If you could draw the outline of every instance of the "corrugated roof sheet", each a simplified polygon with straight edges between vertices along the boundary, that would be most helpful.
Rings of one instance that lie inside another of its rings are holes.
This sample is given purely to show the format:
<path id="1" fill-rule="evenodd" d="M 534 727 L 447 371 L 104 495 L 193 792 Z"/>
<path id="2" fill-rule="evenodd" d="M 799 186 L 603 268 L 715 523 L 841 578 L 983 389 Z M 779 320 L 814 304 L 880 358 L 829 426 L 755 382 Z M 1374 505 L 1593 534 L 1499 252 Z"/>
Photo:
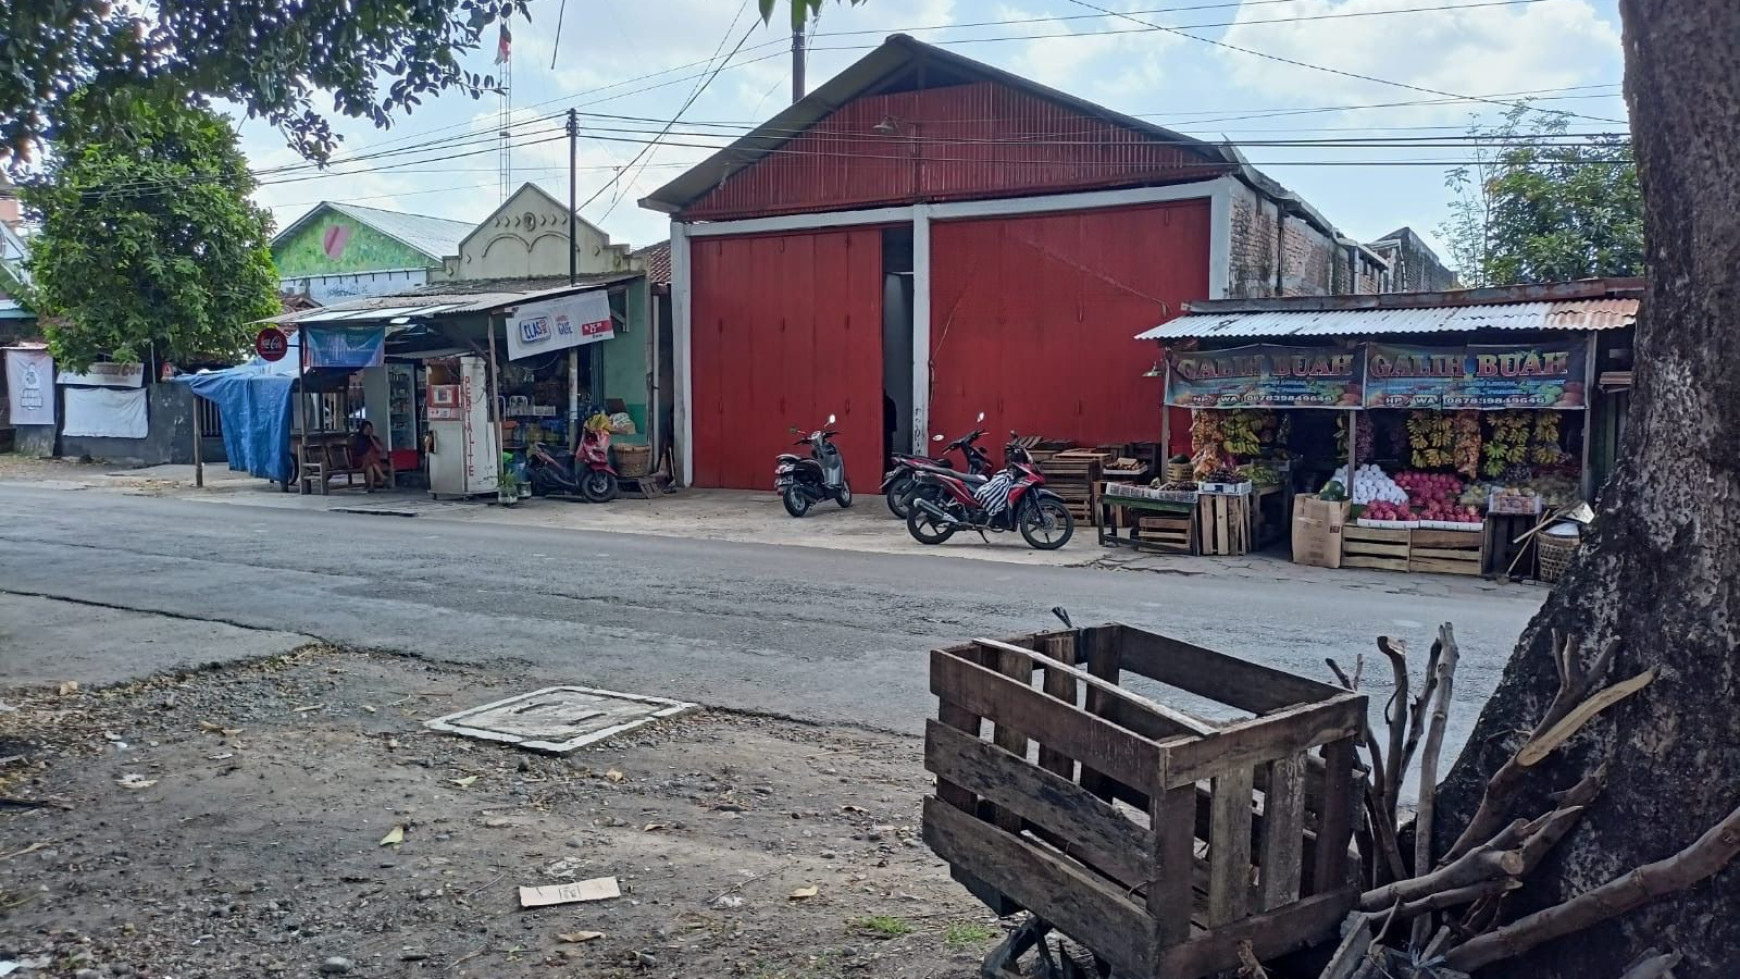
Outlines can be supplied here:
<path id="1" fill-rule="evenodd" d="M 477 227 L 469 222 L 387 210 L 339 202 L 323 201 L 274 236 L 274 242 L 284 239 L 324 208 L 329 208 L 396 240 L 438 261 L 458 254 L 459 243 Z"/>
<path id="2" fill-rule="evenodd" d="M 1175 319 L 1140 334 L 1137 339 L 1310 336 L 1315 337 L 1462 332 L 1491 329 L 1588 331 L 1620 328 L 1634 323 L 1639 305 L 1637 299 L 1611 298 L 1419 308 L 1193 313 Z"/>
<path id="3" fill-rule="evenodd" d="M 401 317 L 417 319 L 433 316 L 488 312 L 529 302 L 602 288 L 642 277 L 642 272 L 583 275 L 575 285 L 568 285 L 566 279 L 481 280 L 440 283 L 394 295 L 365 298 L 297 312 L 287 313 L 261 321 L 283 324 L 302 322 L 333 322 L 372 323 Z"/>

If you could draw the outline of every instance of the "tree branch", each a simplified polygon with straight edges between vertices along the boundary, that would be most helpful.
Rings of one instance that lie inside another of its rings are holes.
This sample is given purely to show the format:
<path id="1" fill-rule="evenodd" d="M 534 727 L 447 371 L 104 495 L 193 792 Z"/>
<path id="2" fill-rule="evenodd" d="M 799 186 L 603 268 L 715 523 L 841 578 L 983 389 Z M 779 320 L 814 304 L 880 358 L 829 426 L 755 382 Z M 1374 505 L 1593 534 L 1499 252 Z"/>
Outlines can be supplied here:
<path id="1" fill-rule="evenodd" d="M 1426 914 L 1473 903 L 1482 899 L 1498 896 L 1521 887 L 1522 883 L 1514 878 L 1501 877 L 1457 888 L 1435 892 L 1417 900 L 1405 903 L 1396 908 L 1396 918 L 1403 920 L 1411 920 Z"/>
<path id="2" fill-rule="evenodd" d="M 1577 664 L 1575 641 L 1567 639 L 1555 630 L 1552 635 L 1552 654 L 1560 679 L 1559 687 L 1552 701 L 1519 752 L 1562 721 L 1578 705 L 1584 702 L 1610 665 L 1618 640 L 1609 641 L 1586 671 Z M 1521 786 L 1526 769 L 1514 755 L 1490 779 L 1474 815 L 1461 835 L 1444 856 L 1445 861 L 1453 860 L 1490 836 L 1499 826 L 1510 803 Z"/>
<path id="3" fill-rule="evenodd" d="M 1403 880 L 1367 892 L 1360 897 L 1359 909 L 1373 913 L 1396 904 L 1415 901 L 1439 891 L 1454 889 L 1497 878 L 1519 876 L 1524 869 L 1521 851 L 1513 849 L 1521 840 L 1528 821 L 1517 820 L 1489 842 L 1476 848 L 1444 867 L 1426 874 Z"/>
<path id="4" fill-rule="evenodd" d="M 1621 977 L 1621 979 L 1665 979 L 1673 968 L 1681 959 L 1681 955 L 1676 952 L 1661 954 L 1652 948 L 1644 952 Z"/>
<path id="5" fill-rule="evenodd" d="M 1447 954 L 1446 965 L 1468 973 L 1496 961 L 1520 955 L 1546 942 L 1580 931 L 1633 909 L 1656 898 L 1688 887 L 1717 873 L 1740 852 L 1740 808 L 1736 809 L 1694 842 L 1671 857 L 1644 866 L 1560 904 L 1531 914 L 1491 933 L 1479 936 Z"/>
<path id="6" fill-rule="evenodd" d="M 1404 743 L 1407 729 L 1410 680 L 1407 666 L 1406 643 L 1402 640 L 1381 636 L 1377 640 L 1378 647 L 1390 662 L 1394 679 L 1394 692 L 1385 709 L 1385 717 L 1389 731 L 1388 766 L 1385 773 L 1386 793 L 1384 798 L 1386 810 L 1393 820 L 1399 798 L 1403 766 Z"/>

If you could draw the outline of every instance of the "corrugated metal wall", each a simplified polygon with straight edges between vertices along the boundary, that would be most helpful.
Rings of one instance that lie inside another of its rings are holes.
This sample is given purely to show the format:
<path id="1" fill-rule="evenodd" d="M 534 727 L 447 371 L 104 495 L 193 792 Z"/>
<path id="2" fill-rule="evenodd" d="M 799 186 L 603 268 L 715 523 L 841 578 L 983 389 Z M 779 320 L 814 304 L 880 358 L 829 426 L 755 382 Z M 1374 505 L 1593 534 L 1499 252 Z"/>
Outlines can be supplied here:
<path id="1" fill-rule="evenodd" d="M 989 81 L 861 98 L 849 103 L 752 166 L 734 175 L 683 213 L 684 220 L 711 220 L 904 203 L 1008 196 L 1212 178 L 1226 169 L 1191 152 Z"/>
<path id="2" fill-rule="evenodd" d="M 872 494 L 880 478 L 883 416 L 881 230 L 858 229 L 823 233 L 693 239 L 691 246 L 693 301 L 691 344 L 695 485 L 771 490 L 775 456 L 792 449 L 791 425 L 807 432 L 823 424 L 830 413 L 838 415 L 839 445 L 855 490 Z"/>
<path id="3" fill-rule="evenodd" d="M 999 442 L 1010 429 L 1088 444 L 1160 440 L 1162 380 L 1140 376 L 1157 355 L 1154 342 L 1133 340 L 1134 335 L 1179 314 L 1182 302 L 1208 297 L 1210 206 L 1204 199 L 1162 205 L 934 224 L 932 230 L 932 354 L 931 431 L 952 434 L 970 429 L 978 410 L 987 412 L 986 430 Z"/>

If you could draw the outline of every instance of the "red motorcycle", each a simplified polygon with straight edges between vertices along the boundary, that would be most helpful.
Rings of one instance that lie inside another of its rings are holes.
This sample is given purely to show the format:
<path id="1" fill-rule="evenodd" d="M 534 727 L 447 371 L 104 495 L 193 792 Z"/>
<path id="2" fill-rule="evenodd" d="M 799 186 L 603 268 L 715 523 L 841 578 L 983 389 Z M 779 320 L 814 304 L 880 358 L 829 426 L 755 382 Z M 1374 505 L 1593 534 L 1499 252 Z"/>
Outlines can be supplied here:
<path id="1" fill-rule="evenodd" d="M 990 478 L 935 469 L 922 469 L 912 476 L 921 486 L 938 488 L 941 493 L 913 495 L 907 524 L 910 535 L 921 543 L 933 545 L 947 541 L 959 530 L 973 530 L 988 542 L 985 532 L 1018 531 L 1032 548 L 1051 551 L 1065 545 L 1073 535 L 1073 518 L 1064 499 L 1044 487 L 1045 479 L 1026 449 L 1017 444 L 1018 436 L 1012 431 L 1004 469 Z"/>
<path id="2" fill-rule="evenodd" d="M 579 445 L 574 453 L 554 453 L 542 443 L 532 443 L 528 448 L 527 466 L 534 494 L 544 496 L 576 496 L 593 503 L 609 502 L 619 495 L 619 476 L 609 460 L 610 433 L 606 430 L 588 428 L 583 431 Z"/>

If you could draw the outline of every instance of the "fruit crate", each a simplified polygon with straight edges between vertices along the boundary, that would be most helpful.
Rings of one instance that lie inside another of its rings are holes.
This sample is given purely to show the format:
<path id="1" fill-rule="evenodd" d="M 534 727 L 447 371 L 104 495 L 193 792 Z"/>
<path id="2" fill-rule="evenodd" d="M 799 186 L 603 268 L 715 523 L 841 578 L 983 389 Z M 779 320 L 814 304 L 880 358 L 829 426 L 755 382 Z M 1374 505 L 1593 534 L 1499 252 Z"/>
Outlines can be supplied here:
<path id="1" fill-rule="evenodd" d="M 1194 534 L 1195 522 L 1189 516 L 1179 517 L 1142 516 L 1137 518 L 1135 540 L 1142 546 L 1165 553 L 1194 554 Z"/>
<path id="2" fill-rule="evenodd" d="M 1250 551 L 1253 535 L 1252 498 L 1248 496 L 1233 496 L 1204 493 L 1198 497 L 1198 521 L 1200 553 L 1204 555 L 1223 556 L 1244 555 Z"/>
<path id="3" fill-rule="evenodd" d="M 980 639 L 930 653 L 930 688 L 939 700 L 938 717 L 926 724 L 925 761 L 937 780 L 936 795 L 923 801 L 923 837 L 961 883 L 1002 916 L 1025 909 L 1095 955 L 1103 975 L 1196 979 L 1239 966 L 1241 945 L 1265 960 L 1330 938 L 1357 898 L 1350 841 L 1360 785 L 1354 752 L 1368 709 L 1362 695 L 1126 625 L 1103 625 L 996 641 Z M 1123 687 L 1125 677 L 1146 686 L 1152 681 L 1209 700 L 1236 719 L 1208 723 Z M 1023 949 L 1020 930 L 987 958 L 982 975 L 1005 977 Z"/>
<path id="4" fill-rule="evenodd" d="M 1407 563 L 1409 572 L 1453 574 L 1478 576 L 1482 573 L 1484 553 L 1484 535 L 1462 530 L 1417 529 L 1411 532 Z M 1476 531 L 1480 525 L 1474 525 Z"/>
<path id="5" fill-rule="evenodd" d="M 1399 571 L 1408 571 L 1411 537 L 1415 531 L 1404 529 L 1379 529 L 1347 524 L 1342 530 L 1342 566 L 1347 567 Z"/>

